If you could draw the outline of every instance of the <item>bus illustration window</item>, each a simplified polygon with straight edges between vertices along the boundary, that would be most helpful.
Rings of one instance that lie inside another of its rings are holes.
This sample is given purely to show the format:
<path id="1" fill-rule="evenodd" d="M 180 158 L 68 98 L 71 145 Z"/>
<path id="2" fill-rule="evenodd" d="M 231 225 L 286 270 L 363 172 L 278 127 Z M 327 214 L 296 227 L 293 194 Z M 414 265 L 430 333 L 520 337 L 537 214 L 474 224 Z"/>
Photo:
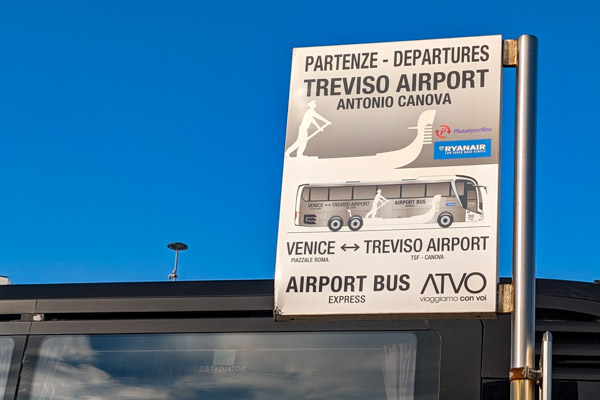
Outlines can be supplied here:
<path id="1" fill-rule="evenodd" d="M 464 190 L 465 182 L 463 181 L 456 181 L 454 185 L 456 194 L 460 196 L 464 195 Z"/>
<path id="2" fill-rule="evenodd" d="M 436 224 L 443 228 L 447 228 L 457 222 L 478 222 L 484 219 L 482 189 L 488 190 L 471 177 L 462 175 L 439 177 L 428 177 L 392 182 L 362 182 L 323 184 L 307 184 L 299 186 L 295 212 L 295 222 L 296 226 L 319 227 L 328 227 L 333 231 L 339 231 L 345 226 L 354 231 L 360 230 L 363 226 L 425 224 Z"/>
<path id="3" fill-rule="evenodd" d="M 450 184 L 448 183 L 430 183 L 426 185 L 426 197 L 433 197 L 437 195 L 444 196 L 450 196 Z"/>
<path id="4" fill-rule="evenodd" d="M 372 200 L 376 194 L 377 188 L 375 185 L 371 185 L 367 186 L 355 186 L 354 189 L 354 200 Z"/>
<path id="5" fill-rule="evenodd" d="M 403 185 L 402 189 L 402 198 L 409 198 L 424 197 L 425 195 L 425 185 L 423 184 L 418 184 L 414 183 L 416 184 L 411 184 Z"/>
<path id="6" fill-rule="evenodd" d="M 333 200 L 331 201 L 338 200 L 351 200 L 352 198 L 352 187 L 332 187 L 330 190 L 330 196 L 329 200 Z"/>
<path id="7" fill-rule="evenodd" d="M 395 199 L 400 198 L 400 185 L 382 185 L 377 188 L 382 190 L 382 195 L 387 199 Z"/>
<path id="8" fill-rule="evenodd" d="M 310 195 L 310 200 L 313 201 L 327 201 L 328 199 L 329 192 L 329 188 L 317 187 L 313 187 L 315 188 L 311 188 Z"/>

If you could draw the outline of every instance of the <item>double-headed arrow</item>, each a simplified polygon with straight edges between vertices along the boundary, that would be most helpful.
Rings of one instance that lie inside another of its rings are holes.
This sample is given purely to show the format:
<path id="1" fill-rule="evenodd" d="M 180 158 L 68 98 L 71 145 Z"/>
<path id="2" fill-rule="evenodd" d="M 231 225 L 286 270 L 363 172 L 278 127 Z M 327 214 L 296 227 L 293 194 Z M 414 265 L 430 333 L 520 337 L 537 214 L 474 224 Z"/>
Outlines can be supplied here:
<path id="1" fill-rule="evenodd" d="M 352 246 L 348 246 L 345 244 L 342 245 L 341 248 L 345 253 L 346 249 L 354 249 L 352 250 L 356 251 L 360 248 L 359 247 L 356 243 Z"/>

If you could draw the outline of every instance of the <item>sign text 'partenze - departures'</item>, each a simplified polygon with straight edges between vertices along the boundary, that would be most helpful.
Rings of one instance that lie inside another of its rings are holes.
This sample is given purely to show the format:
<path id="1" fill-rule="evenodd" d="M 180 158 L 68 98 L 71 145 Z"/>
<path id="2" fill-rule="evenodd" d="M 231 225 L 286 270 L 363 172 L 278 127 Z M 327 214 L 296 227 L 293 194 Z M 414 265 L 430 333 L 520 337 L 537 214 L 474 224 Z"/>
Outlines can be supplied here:
<path id="1" fill-rule="evenodd" d="M 275 315 L 277 319 L 332 317 L 349 318 L 377 318 L 445 314 L 482 316 L 494 314 L 496 308 L 501 89 L 502 71 L 502 36 L 463 38 L 305 48 L 295 48 L 293 55 L 275 278 Z"/>

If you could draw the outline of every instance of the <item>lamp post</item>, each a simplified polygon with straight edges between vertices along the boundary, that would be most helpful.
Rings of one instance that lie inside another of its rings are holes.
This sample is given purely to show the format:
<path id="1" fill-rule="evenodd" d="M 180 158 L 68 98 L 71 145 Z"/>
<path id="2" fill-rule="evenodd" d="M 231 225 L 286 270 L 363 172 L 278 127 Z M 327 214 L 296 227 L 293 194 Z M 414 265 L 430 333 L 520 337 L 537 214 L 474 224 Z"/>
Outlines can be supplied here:
<path id="1" fill-rule="evenodd" d="M 168 275 L 168 279 L 171 280 L 176 281 L 177 279 L 178 256 L 179 251 L 184 251 L 188 249 L 188 247 L 186 244 L 179 242 L 174 242 L 167 245 L 168 248 L 175 251 L 175 257 L 174 268 L 172 272 Z"/>

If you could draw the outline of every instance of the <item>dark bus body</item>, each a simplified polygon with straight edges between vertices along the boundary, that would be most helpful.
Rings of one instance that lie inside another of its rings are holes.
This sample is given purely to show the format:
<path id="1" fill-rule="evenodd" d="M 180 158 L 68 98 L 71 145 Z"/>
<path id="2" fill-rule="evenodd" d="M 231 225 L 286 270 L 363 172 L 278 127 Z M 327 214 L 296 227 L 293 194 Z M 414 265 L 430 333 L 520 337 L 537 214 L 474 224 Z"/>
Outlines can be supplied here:
<path id="1" fill-rule="evenodd" d="M 19 400 L 106 399 L 369 399 L 395 400 L 426 399 L 509 399 L 510 315 L 498 315 L 497 319 L 369 321 L 300 321 L 274 322 L 272 317 L 273 301 L 273 280 L 245 281 L 35 285 L 0 286 L 0 397 Z M 586 400 L 600 399 L 600 284 L 538 279 L 536 313 L 536 346 L 538 354 L 543 331 L 551 331 L 554 338 L 553 376 L 553 399 Z"/>

